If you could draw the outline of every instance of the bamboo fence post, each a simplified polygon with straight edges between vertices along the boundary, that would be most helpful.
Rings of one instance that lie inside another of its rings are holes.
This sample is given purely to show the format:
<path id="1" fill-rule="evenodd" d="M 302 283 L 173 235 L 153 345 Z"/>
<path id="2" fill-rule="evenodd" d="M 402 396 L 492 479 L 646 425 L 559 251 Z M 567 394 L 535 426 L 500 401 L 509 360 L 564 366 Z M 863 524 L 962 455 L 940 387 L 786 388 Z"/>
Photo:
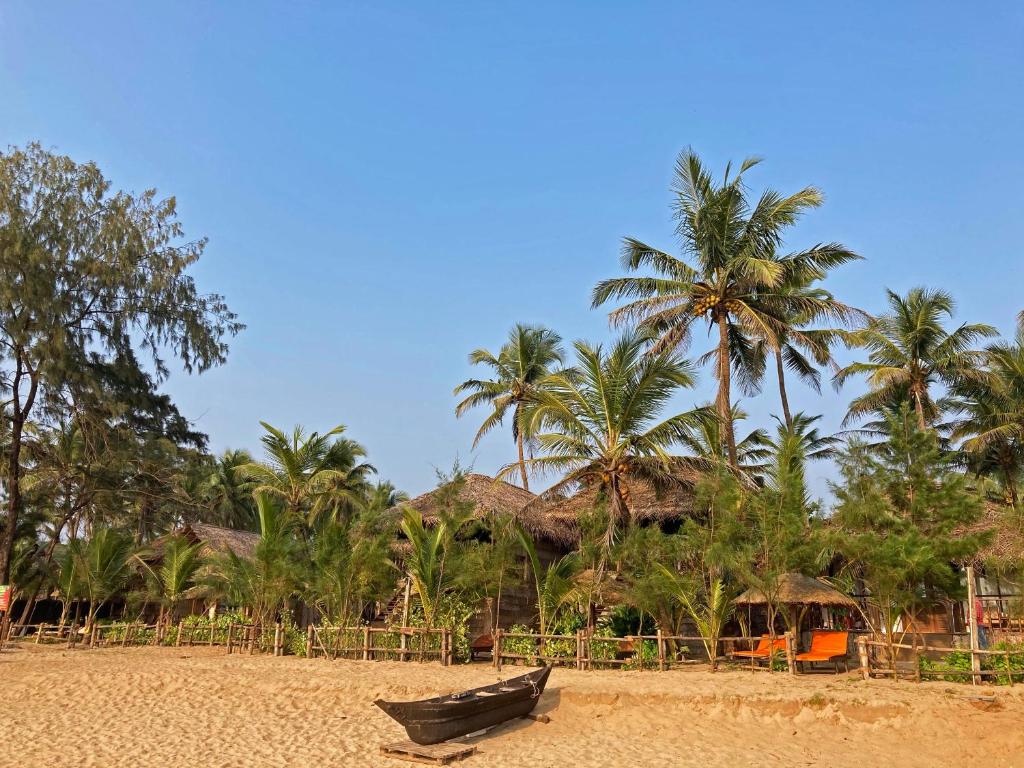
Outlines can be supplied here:
<path id="1" fill-rule="evenodd" d="M 40 624 L 37 629 L 35 644 L 40 644 L 42 636 L 45 630 L 46 624 Z M 0 640 L 5 640 L 3 633 L 0 633 Z"/>
<path id="2" fill-rule="evenodd" d="M 856 640 L 860 665 L 860 669 L 864 680 L 870 680 L 870 660 L 866 637 L 861 636 Z"/>
<path id="3" fill-rule="evenodd" d="M 209 644 L 212 648 L 214 646 L 215 630 L 215 625 L 211 623 L 210 630 Z"/>
<path id="4" fill-rule="evenodd" d="M 98 624 L 94 621 L 90 631 L 89 647 L 94 648 L 98 638 Z"/>
<path id="5" fill-rule="evenodd" d="M 665 671 L 666 667 L 666 659 L 665 646 L 663 632 L 660 628 L 657 631 L 657 646 L 659 671 Z"/>
<path id="6" fill-rule="evenodd" d="M 492 657 L 492 661 L 497 671 L 501 672 L 502 650 L 502 644 L 503 630 L 499 627 L 495 632 L 493 640 Z"/>
<path id="7" fill-rule="evenodd" d="M 369 625 L 365 625 L 363 633 L 363 642 L 362 659 L 366 661 L 370 660 L 370 652 L 371 634 Z"/>
<path id="8" fill-rule="evenodd" d="M 278 656 L 283 655 L 282 642 L 282 634 L 283 634 L 281 621 L 278 621 L 275 626 L 274 652 L 273 655 Z"/>
<path id="9" fill-rule="evenodd" d="M 75 625 L 72 623 L 69 633 L 67 641 L 66 648 L 69 649 L 73 648 L 74 643 L 75 631 Z"/>
<path id="10" fill-rule="evenodd" d="M 913 638 L 912 658 L 912 662 L 914 666 L 914 678 L 915 682 L 920 683 L 922 679 L 920 665 L 920 656 L 917 643 L 916 634 Z"/>
<path id="11" fill-rule="evenodd" d="M 131 630 L 131 626 L 130 624 L 125 627 L 121 642 L 121 648 L 124 648 L 126 646 L 127 640 Z"/>
<path id="12" fill-rule="evenodd" d="M 582 632 L 584 631 L 578 629 L 576 635 L 576 666 L 577 670 L 582 670 L 583 666 L 583 637 Z"/>
<path id="13" fill-rule="evenodd" d="M 180 647 L 182 643 L 183 625 L 183 621 L 179 621 L 177 628 L 175 640 L 175 647 Z"/>
<path id="14" fill-rule="evenodd" d="M 306 652 L 306 658 L 312 658 L 313 652 L 313 626 L 311 623 L 307 625 Z"/>
<path id="15" fill-rule="evenodd" d="M 975 652 L 979 650 L 978 623 L 976 604 L 976 587 L 974 570 L 973 566 L 966 566 L 966 574 L 968 593 L 968 599 L 972 677 L 972 684 L 976 685 L 981 682 L 981 657 Z"/>
<path id="16" fill-rule="evenodd" d="M 785 647 L 787 659 L 788 670 L 790 675 L 796 675 L 796 664 L 794 654 L 794 633 L 788 630 L 785 634 Z"/>
<path id="17" fill-rule="evenodd" d="M 226 640 L 227 654 L 230 655 L 232 654 L 233 646 L 233 630 L 234 626 L 233 622 L 229 622 Z"/>

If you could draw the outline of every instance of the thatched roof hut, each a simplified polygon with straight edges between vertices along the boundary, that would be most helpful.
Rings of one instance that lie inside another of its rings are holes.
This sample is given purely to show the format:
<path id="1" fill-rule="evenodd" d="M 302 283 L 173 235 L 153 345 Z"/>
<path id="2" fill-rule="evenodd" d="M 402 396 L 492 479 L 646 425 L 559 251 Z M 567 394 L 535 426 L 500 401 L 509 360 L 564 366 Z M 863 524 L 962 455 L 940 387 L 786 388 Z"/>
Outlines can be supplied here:
<path id="1" fill-rule="evenodd" d="M 240 558 L 252 558 L 260 539 L 259 535 L 252 532 L 233 529 L 202 523 L 190 523 L 174 532 L 192 543 L 201 545 L 201 550 L 204 555 L 216 554 L 221 555 L 230 551 Z"/>
<path id="2" fill-rule="evenodd" d="M 837 607 L 857 607 L 856 601 L 823 581 L 797 573 L 786 573 L 780 579 L 777 602 L 781 605 L 819 605 Z M 738 605 L 767 605 L 767 599 L 761 590 L 750 588 L 733 601 Z"/>
<path id="3" fill-rule="evenodd" d="M 695 497 L 691 483 L 682 478 L 679 484 L 659 492 L 647 482 L 632 482 L 627 487 L 628 493 L 627 504 L 635 520 L 641 524 L 659 523 L 679 520 L 693 514 L 695 509 Z M 583 489 L 571 496 L 549 500 L 539 497 L 523 510 L 523 519 L 528 520 L 535 518 L 544 519 L 548 525 L 558 530 L 564 546 L 575 546 L 580 538 L 579 519 L 605 504 L 597 487 Z"/>
<path id="4" fill-rule="evenodd" d="M 476 473 L 469 473 L 463 476 L 463 486 L 458 494 L 461 500 L 474 503 L 474 517 L 479 519 L 491 514 L 515 515 L 533 537 L 561 545 L 570 539 L 558 527 L 557 522 L 544 515 L 522 515 L 523 510 L 537 498 L 533 493 L 499 479 Z M 426 525 L 437 523 L 436 509 L 442 489 L 434 489 L 393 508 L 392 512 L 399 513 L 403 507 L 410 507 L 421 514 Z"/>
<path id="5" fill-rule="evenodd" d="M 989 541 L 968 564 L 1016 570 L 1024 569 L 1024 515 L 1003 504 L 987 502 L 980 518 L 975 523 L 957 530 L 958 535 L 970 535 L 987 532 L 991 535 Z"/>

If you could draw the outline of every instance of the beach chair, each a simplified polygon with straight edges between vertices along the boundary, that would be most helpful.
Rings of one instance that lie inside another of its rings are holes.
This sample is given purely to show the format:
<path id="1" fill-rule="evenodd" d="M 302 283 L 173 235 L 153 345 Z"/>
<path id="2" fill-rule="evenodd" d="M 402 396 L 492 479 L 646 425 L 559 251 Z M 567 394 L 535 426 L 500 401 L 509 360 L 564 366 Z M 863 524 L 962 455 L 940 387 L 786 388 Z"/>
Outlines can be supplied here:
<path id="1" fill-rule="evenodd" d="M 474 660 L 477 654 L 489 653 L 493 653 L 493 647 L 494 643 L 492 635 L 488 634 L 478 636 L 471 644 L 470 651 L 471 661 Z"/>
<path id="2" fill-rule="evenodd" d="M 799 664 L 810 663 L 813 667 L 814 662 L 833 662 L 837 674 L 839 660 L 843 661 L 845 670 L 849 672 L 847 653 L 848 655 L 848 631 L 836 631 L 816 630 L 812 632 L 811 646 L 809 651 L 795 655 L 795 661 Z"/>
<path id="3" fill-rule="evenodd" d="M 774 654 L 785 653 L 785 637 L 777 636 L 773 642 L 769 634 L 763 634 L 760 639 L 757 646 L 751 650 L 732 651 L 731 656 L 741 658 L 765 659 Z"/>

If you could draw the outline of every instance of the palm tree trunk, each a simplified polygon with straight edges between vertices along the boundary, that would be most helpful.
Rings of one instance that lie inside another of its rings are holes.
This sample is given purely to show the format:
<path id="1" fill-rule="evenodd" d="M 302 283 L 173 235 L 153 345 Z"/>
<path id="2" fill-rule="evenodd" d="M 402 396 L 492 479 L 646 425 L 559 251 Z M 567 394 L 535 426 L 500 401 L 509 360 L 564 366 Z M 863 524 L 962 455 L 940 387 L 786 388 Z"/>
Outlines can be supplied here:
<path id="1" fill-rule="evenodd" d="M 915 411 L 917 416 L 919 428 L 923 431 L 927 429 L 927 425 L 925 417 L 921 395 L 918 391 L 914 395 Z"/>
<path id="2" fill-rule="evenodd" d="M 524 441 L 522 432 L 518 430 L 517 435 L 518 461 L 521 475 L 522 483 L 524 490 L 529 490 L 527 469 L 526 470 L 524 451 Z"/>
<path id="3" fill-rule="evenodd" d="M 716 405 L 724 434 L 729 464 L 732 469 L 738 469 L 737 453 L 730 399 L 731 377 L 729 351 L 728 326 L 727 315 L 723 312 L 719 312 L 717 319 L 719 330 L 718 363 L 718 375 L 719 385 Z"/>
<path id="4" fill-rule="evenodd" d="M 792 417 L 790 411 L 786 389 L 785 378 L 785 370 L 781 347 L 775 350 L 775 352 L 778 380 L 782 407 L 787 428 L 791 431 L 793 426 Z"/>

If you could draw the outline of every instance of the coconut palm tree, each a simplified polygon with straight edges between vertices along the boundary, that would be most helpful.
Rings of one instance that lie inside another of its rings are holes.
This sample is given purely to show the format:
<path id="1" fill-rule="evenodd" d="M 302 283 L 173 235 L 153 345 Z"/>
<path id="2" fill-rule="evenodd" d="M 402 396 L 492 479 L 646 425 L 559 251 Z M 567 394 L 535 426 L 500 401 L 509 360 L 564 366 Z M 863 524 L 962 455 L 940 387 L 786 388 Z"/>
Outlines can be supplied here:
<path id="1" fill-rule="evenodd" d="M 381 480 L 369 488 L 366 503 L 367 509 L 380 512 L 388 510 L 409 500 L 409 496 L 406 492 L 398 490 L 391 481 Z"/>
<path id="2" fill-rule="evenodd" d="M 1024 468 L 1024 313 L 1021 313 L 1013 342 L 1001 341 L 985 349 L 985 367 L 967 371 L 955 386 L 957 417 L 950 425 L 952 438 L 962 440 L 962 449 L 966 456 L 968 465 L 976 474 L 994 476 L 999 480 L 1011 505 L 1016 508 L 1019 501 L 1018 483 Z"/>
<path id="3" fill-rule="evenodd" d="M 695 411 L 698 418 L 693 429 L 681 435 L 679 442 L 685 452 L 684 460 L 701 471 L 706 471 L 714 467 L 723 467 L 728 465 L 728 458 L 725 452 L 725 443 L 722 437 L 723 423 L 718 417 L 713 404 L 708 403 Z M 751 431 L 736 443 L 738 470 L 752 470 L 761 466 L 771 455 L 771 444 L 766 430 L 759 428 Z M 746 412 L 734 404 L 731 410 L 732 414 L 731 419 L 734 424 L 747 418 Z"/>
<path id="4" fill-rule="evenodd" d="M 151 557 L 143 557 L 137 554 L 132 557 L 142 568 L 145 577 L 148 597 L 160 605 L 160 615 L 158 623 L 173 622 L 176 608 L 188 589 L 193 585 L 202 564 L 200 556 L 200 543 L 193 544 L 181 536 L 174 536 L 167 538 L 158 553 L 151 553 Z M 156 555 L 159 561 L 154 564 L 152 555 Z"/>
<path id="5" fill-rule="evenodd" d="M 573 577 L 579 569 L 579 553 L 571 552 L 543 567 L 534 542 L 529 533 L 517 524 L 513 530 L 528 560 L 534 584 L 537 603 L 539 633 L 545 636 L 554 623 L 559 611 L 573 591 Z"/>
<path id="6" fill-rule="evenodd" d="M 261 439 L 265 449 L 266 461 L 242 465 L 237 471 L 245 479 L 250 481 L 254 495 L 265 495 L 281 500 L 286 512 L 296 520 L 304 519 L 312 526 L 326 511 L 336 515 L 362 503 L 366 488 L 367 477 L 376 471 L 372 465 L 358 461 L 366 455 L 365 449 L 355 441 L 340 436 L 346 428 L 340 425 L 323 434 L 315 432 L 307 436 L 301 426 L 295 427 L 290 436 L 265 422 L 260 422 L 266 432 Z"/>
<path id="7" fill-rule="evenodd" d="M 203 491 L 218 524 L 226 527 L 244 530 L 254 530 L 257 525 L 255 509 L 250 484 L 244 479 L 242 468 L 254 463 L 251 455 L 246 450 L 233 450 L 229 449 L 215 459 L 211 474 L 207 480 Z"/>
<path id="8" fill-rule="evenodd" d="M 609 348 L 580 341 L 575 343 L 576 366 L 550 375 L 541 384 L 535 402 L 525 410 L 526 423 L 542 454 L 526 461 L 541 471 L 555 471 L 563 476 L 546 492 L 549 497 L 579 486 L 595 487 L 611 507 L 606 538 L 609 549 L 619 529 L 630 525 L 629 484 L 642 481 L 662 489 L 680 482 L 675 472 L 677 462 L 669 453 L 669 446 L 680 441 L 699 423 L 700 416 L 692 411 L 657 420 L 675 393 L 694 384 L 693 370 L 689 363 L 669 350 L 646 354 L 651 339 L 642 333 L 626 333 Z M 516 464 L 503 468 L 503 475 L 515 470 Z"/>
<path id="9" fill-rule="evenodd" d="M 494 373 L 491 379 L 469 379 L 455 388 L 454 394 L 472 393 L 456 405 L 456 415 L 460 417 L 471 408 L 486 404 L 493 409 L 479 429 L 473 443 L 474 449 L 483 436 L 502 422 L 511 410 L 512 433 L 518 449 L 520 477 L 524 489 L 529 490 L 529 482 L 525 457 L 524 441 L 530 436 L 523 433 L 521 414 L 523 407 L 534 401 L 539 383 L 550 373 L 552 368 L 562 363 L 561 337 L 555 332 L 544 327 L 517 324 L 509 334 L 509 339 L 496 356 L 485 349 L 477 349 L 469 355 L 470 364 L 489 366 Z"/>
<path id="10" fill-rule="evenodd" d="M 835 371 L 838 367 L 832 355 L 832 349 L 838 341 L 842 341 L 842 333 L 839 329 L 811 327 L 818 318 L 812 313 L 801 311 L 792 314 L 787 318 L 786 327 L 778 331 L 778 345 L 772 347 L 763 340 L 758 341 L 759 352 L 771 355 L 774 359 L 782 409 L 786 426 L 792 430 L 795 426 L 789 403 L 786 381 L 787 368 L 803 383 L 817 393 L 821 394 L 821 376 L 818 368 L 829 366 Z M 834 302 L 832 295 L 822 288 L 814 285 L 816 281 L 812 275 L 796 275 L 779 290 L 791 299 L 800 300 L 804 299 L 824 303 Z M 871 318 L 861 310 L 847 308 L 840 316 L 846 322 L 867 322 Z M 789 328 L 799 329 L 799 333 L 794 335 Z"/>
<path id="11" fill-rule="evenodd" d="M 241 557 L 231 550 L 214 557 L 203 580 L 210 596 L 233 606 L 242 606 L 250 611 L 255 624 L 265 626 L 271 623 L 287 603 L 299 590 L 299 563 L 303 553 L 295 535 L 295 527 L 303 521 L 286 510 L 281 497 L 257 491 L 255 498 L 260 531 L 260 537 L 252 557 Z"/>
<path id="12" fill-rule="evenodd" d="M 700 360 L 714 360 L 719 385 L 716 407 L 723 424 L 726 449 L 731 467 L 738 468 L 737 446 L 731 419 L 731 376 L 734 368 L 742 388 L 752 392 L 763 374 L 764 356 L 755 352 L 758 339 L 774 350 L 780 348 L 785 338 L 803 344 L 807 336 L 793 318 L 851 320 L 854 311 L 830 297 L 785 290 L 798 278 L 823 278 L 829 270 L 859 257 L 839 243 L 819 244 L 805 251 L 784 256 L 777 255 L 784 231 L 795 223 L 802 213 L 823 203 L 822 194 L 811 186 L 788 196 L 766 189 L 755 203 L 750 200 L 742 176 L 759 162 L 758 158 L 745 160 L 734 177 L 728 165 L 722 182 L 718 185 L 695 152 L 688 149 L 677 158 L 674 182 L 676 231 L 686 258 L 678 258 L 635 239 L 625 239 L 621 263 L 628 271 L 651 269 L 656 276 L 630 276 L 601 281 L 592 292 L 594 308 L 616 298 L 630 301 L 609 314 L 613 324 L 632 322 L 656 336 L 653 352 L 686 348 L 695 323 L 706 322 L 709 333 L 717 333 L 717 346 Z"/>
<path id="13" fill-rule="evenodd" d="M 95 528 L 91 537 L 78 552 L 79 562 L 77 569 L 81 580 L 82 594 L 89 602 L 89 608 L 87 616 L 87 626 L 92 626 L 98 612 L 110 599 L 121 591 L 126 584 L 131 573 L 130 562 L 133 546 L 132 538 L 111 527 Z"/>
<path id="14" fill-rule="evenodd" d="M 955 384 L 966 372 L 980 368 L 985 355 L 971 348 L 979 339 L 996 335 L 995 328 L 984 324 L 962 324 L 950 333 L 944 329 L 943 320 L 952 318 L 956 306 L 952 296 L 944 291 L 915 287 L 905 297 L 887 289 L 889 312 L 871 321 L 865 328 L 844 334 L 851 345 L 868 350 L 868 361 L 854 363 L 839 370 L 833 379 L 838 387 L 854 375 L 866 375 L 870 389 L 867 393 L 851 400 L 845 424 L 905 401 L 912 404 L 920 429 L 926 429 L 937 420 L 940 411 L 933 390 L 936 386 Z"/>

